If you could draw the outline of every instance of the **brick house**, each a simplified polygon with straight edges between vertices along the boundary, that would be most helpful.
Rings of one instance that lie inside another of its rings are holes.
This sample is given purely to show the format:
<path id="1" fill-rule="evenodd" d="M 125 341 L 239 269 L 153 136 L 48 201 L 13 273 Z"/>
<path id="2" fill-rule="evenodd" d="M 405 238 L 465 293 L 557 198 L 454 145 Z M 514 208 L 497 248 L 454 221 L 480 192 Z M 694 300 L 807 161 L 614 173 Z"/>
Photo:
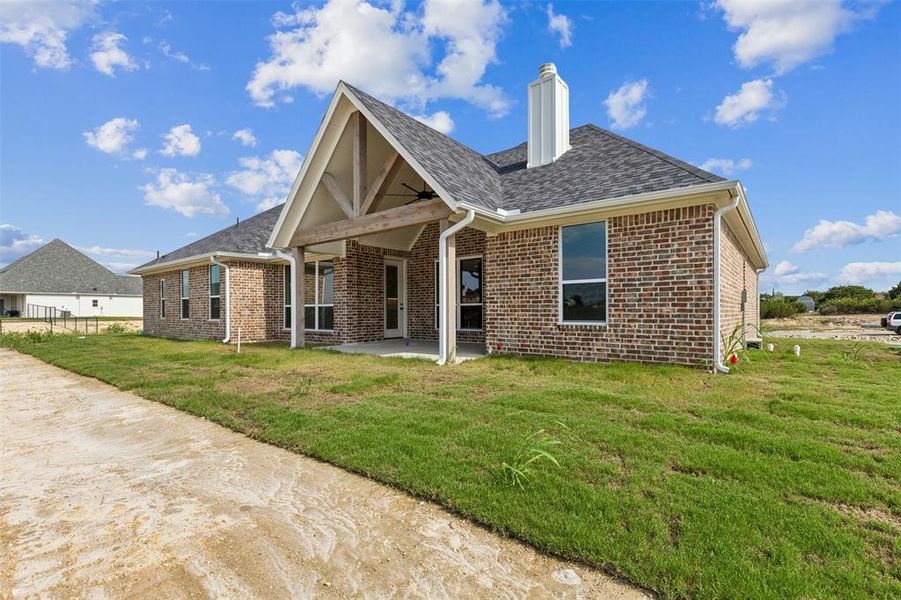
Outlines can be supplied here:
<path id="1" fill-rule="evenodd" d="M 737 330 L 743 339 L 754 338 L 758 321 L 758 276 L 768 263 L 740 181 L 728 180 L 593 125 L 569 129 L 568 88 L 552 64 L 546 64 L 528 88 L 529 118 L 527 142 L 489 156 L 480 154 L 346 83 L 340 82 L 286 203 L 161 257 L 132 271 L 144 277 L 145 332 L 153 335 L 233 341 L 239 328 L 244 340 L 289 340 L 292 346 L 368 342 L 392 338 L 437 341 L 439 362 L 452 361 L 458 344 L 479 343 L 487 352 L 557 356 L 581 360 L 619 360 L 674 363 L 725 369 L 722 339 Z"/>

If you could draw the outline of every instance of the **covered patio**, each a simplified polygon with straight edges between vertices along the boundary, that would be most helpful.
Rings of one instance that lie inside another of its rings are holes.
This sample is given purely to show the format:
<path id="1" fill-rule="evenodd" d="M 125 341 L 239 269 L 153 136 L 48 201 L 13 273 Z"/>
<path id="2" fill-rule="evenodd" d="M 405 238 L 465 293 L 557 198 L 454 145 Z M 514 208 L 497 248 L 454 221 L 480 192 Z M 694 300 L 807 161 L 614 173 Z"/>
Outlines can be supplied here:
<path id="1" fill-rule="evenodd" d="M 355 95 L 340 87 L 268 244 L 290 263 L 290 285 L 285 285 L 285 323 L 290 323 L 292 347 L 323 346 L 346 352 L 431 358 L 442 364 L 484 356 L 484 313 L 481 283 L 485 233 L 471 228 L 475 211 L 456 210 L 448 194 Z"/>

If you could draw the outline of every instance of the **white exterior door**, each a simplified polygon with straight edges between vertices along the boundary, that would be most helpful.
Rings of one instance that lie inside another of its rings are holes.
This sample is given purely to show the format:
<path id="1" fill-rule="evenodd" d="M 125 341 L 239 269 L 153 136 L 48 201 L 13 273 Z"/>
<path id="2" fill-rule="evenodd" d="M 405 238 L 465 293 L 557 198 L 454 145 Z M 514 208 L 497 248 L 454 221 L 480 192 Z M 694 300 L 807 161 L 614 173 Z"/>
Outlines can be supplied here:
<path id="1" fill-rule="evenodd" d="M 405 263 L 401 260 L 386 259 L 384 266 L 384 338 L 396 338 L 405 337 Z"/>

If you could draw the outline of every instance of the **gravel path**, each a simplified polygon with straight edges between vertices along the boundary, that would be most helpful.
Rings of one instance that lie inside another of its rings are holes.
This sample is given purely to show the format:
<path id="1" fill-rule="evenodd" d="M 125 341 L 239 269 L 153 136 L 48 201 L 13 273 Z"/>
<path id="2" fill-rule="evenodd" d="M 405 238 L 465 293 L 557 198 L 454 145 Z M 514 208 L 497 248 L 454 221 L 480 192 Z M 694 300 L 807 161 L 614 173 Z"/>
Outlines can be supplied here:
<path id="1" fill-rule="evenodd" d="M 146 597 L 165 598 L 242 597 L 285 598 L 296 597 L 548 597 L 641 598 L 645 594 L 594 570 L 549 558 L 524 545 L 494 535 L 438 507 L 340 469 L 250 439 L 206 421 L 5 349 L 0 354 L 0 597 Z"/>

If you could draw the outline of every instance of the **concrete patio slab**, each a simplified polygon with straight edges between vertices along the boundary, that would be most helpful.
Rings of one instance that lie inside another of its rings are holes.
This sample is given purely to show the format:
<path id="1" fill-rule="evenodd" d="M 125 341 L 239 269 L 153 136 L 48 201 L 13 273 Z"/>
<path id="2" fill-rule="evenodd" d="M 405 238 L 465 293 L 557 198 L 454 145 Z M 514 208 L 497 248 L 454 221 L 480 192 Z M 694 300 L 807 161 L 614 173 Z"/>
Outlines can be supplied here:
<path id="1" fill-rule="evenodd" d="M 432 360 L 438 360 L 438 341 L 426 341 L 395 339 L 387 339 L 373 342 L 352 343 L 325 347 L 328 349 L 346 353 L 361 354 L 372 354 L 385 357 L 422 358 Z M 487 355 L 485 344 L 469 343 L 457 343 L 457 362 L 480 358 Z"/>

